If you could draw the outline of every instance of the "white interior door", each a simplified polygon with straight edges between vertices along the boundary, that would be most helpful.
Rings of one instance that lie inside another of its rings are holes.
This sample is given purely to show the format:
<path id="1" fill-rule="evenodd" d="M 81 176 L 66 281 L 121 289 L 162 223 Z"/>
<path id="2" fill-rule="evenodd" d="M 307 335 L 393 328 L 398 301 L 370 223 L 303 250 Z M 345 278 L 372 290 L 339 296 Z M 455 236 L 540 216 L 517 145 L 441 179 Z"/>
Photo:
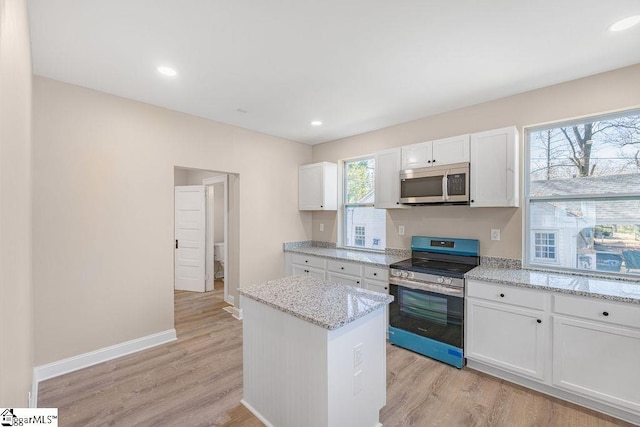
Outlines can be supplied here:
<path id="1" fill-rule="evenodd" d="M 206 226 L 205 185 L 191 185 L 189 186 L 175 186 L 175 237 L 176 241 L 175 260 L 175 290 L 205 292 L 205 236 Z"/>

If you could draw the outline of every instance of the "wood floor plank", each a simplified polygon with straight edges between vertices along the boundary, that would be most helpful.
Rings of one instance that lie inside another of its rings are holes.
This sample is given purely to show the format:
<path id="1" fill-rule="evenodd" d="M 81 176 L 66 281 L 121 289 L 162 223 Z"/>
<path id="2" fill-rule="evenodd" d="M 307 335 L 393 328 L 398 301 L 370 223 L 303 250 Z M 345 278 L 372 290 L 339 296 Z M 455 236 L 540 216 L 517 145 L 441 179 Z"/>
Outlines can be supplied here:
<path id="1" fill-rule="evenodd" d="M 39 407 L 58 407 L 60 426 L 147 426 L 168 425 L 246 427 L 263 426 L 261 422 L 239 403 L 242 396 L 242 324 L 225 311 L 222 287 L 217 284 L 215 291 L 204 293 L 175 291 L 175 325 L 178 337 L 177 341 L 123 357 L 43 382 L 39 386 Z M 597 427 L 631 426 L 621 421 L 527 389 L 467 368 L 460 370 L 388 344 L 387 349 L 387 405 L 381 410 L 380 419 L 385 427 L 474 426 L 542 426 Z"/>

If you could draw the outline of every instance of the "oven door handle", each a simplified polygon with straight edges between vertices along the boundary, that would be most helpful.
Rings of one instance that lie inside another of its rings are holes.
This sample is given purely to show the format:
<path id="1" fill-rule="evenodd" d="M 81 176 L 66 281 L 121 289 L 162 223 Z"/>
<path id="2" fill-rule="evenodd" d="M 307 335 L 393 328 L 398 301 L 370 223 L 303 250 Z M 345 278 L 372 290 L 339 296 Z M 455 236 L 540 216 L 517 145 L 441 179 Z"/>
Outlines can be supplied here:
<path id="1" fill-rule="evenodd" d="M 429 292 L 446 295 L 463 298 L 464 296 L 464 288 L 448 286 L 447 285 L 435 284 L 405 280 L 395 277 L 390 277 L 389 281 L 390 284 L 415 290 Z"/>

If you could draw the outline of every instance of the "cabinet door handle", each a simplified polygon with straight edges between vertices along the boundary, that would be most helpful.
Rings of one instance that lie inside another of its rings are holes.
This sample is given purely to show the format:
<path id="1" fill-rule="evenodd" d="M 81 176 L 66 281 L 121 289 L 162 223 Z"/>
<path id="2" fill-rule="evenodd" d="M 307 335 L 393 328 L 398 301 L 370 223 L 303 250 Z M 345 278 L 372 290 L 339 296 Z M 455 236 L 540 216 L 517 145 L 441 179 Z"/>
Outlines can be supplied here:
<path id="1" fill-rule="evenodd" d="M 504 293 L 501 293 L 499 296 L 503 298 L 505 297 Z"/>
<path id="2" fill-rule="evenodd" d="M 609 316 L 609 313 L 605 311 L 602 313 L 604 317 Z"/>
<path id="3" fill-rule="evenodd" d="M 344 267 L 341 267 L 341 270 L 344 270 Z"/>
<path id="4" fill-rule="evenodd" d="M 435 163 L 436 161 L 437 160 L 433 159 L 432 162 Z"/>
<path id="5" fill-rule="evenodd" d="M 471 203 L 475 203 L 474 202 L 473 198 L 472 200 L 470 200 Z"/>
<path id="6" fill-rule="evenodd" d="M 431 163 L 431 160 L 428 160 L 428 163 Z"/>
<path id="7" fill-rule="evenodd" d="M 321 208 L 323 208 L 323 205 L 320 205 Z"/>
<path id="8" fill-rule="evenodd" d="M 538 324 L 542 323 L 542 320 L 541 319 L 537 319 L 536 321 Z"/>
<path id="9" fill-rule="evenodd" d="M 386 290 L 389 288 L 385 287 L 383 288 Z"/>
<path id="10" fill-rule="evenodd" d="M 175 248 L 178 249 L 179 249 L 179 243 L 177 242 L 179 242 L 176 238 L 175 243 Z"/>
<path id="11" fill-rule="evenodd" d="M 360 281 L 356 281 L 356 284 L 360 284 Z"/>
<path id="12" fill-rule="evenodd" d="M 377 276 L 377 273 L 373 273 L 374 276 Z"/>
<path id="13" fill-rule="evenodd" d="M 305 263 L 308 263 L 308 260 L 305 260 Z"/>

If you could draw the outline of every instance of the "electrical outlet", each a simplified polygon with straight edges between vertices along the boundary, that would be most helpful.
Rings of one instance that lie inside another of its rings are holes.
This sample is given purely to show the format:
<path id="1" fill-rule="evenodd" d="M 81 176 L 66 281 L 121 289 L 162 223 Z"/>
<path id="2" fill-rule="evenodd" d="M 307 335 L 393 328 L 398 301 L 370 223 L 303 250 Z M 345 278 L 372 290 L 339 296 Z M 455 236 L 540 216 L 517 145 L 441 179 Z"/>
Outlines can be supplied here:
<path id="1" fill-rule="evenodd" d="M 319 231 L 322 231 L 320 232 L 324 231 L 324 224 L 322 223 L 320 223 L 319 227 Z"/>
<path id="2" fill-rule="evenodd" d="M 491 240 L 498 241 L 500 240 L 500 229 L 491 229 Z"/>
<path id="3" fill-rule="evenodd" d="M 402 226 L 402 225 L 398 227 L 398 231 L 399 235 L 404 235 L 405 233 L 405 226 Z"/>
<path id="4" fill-rule="evenodd" d="M 362 363 L 363 359 L 362 350 L 363 344 L 359 344 L 354 347 L 354 368 L 358 366 Z"/>
<path id="5" fill-rule="evenodd" d="M 363 387 L 362 380 L 362 370 L 358 370 L 354 375 L 354 396 L 358 394 L 362 391 Z"/>

